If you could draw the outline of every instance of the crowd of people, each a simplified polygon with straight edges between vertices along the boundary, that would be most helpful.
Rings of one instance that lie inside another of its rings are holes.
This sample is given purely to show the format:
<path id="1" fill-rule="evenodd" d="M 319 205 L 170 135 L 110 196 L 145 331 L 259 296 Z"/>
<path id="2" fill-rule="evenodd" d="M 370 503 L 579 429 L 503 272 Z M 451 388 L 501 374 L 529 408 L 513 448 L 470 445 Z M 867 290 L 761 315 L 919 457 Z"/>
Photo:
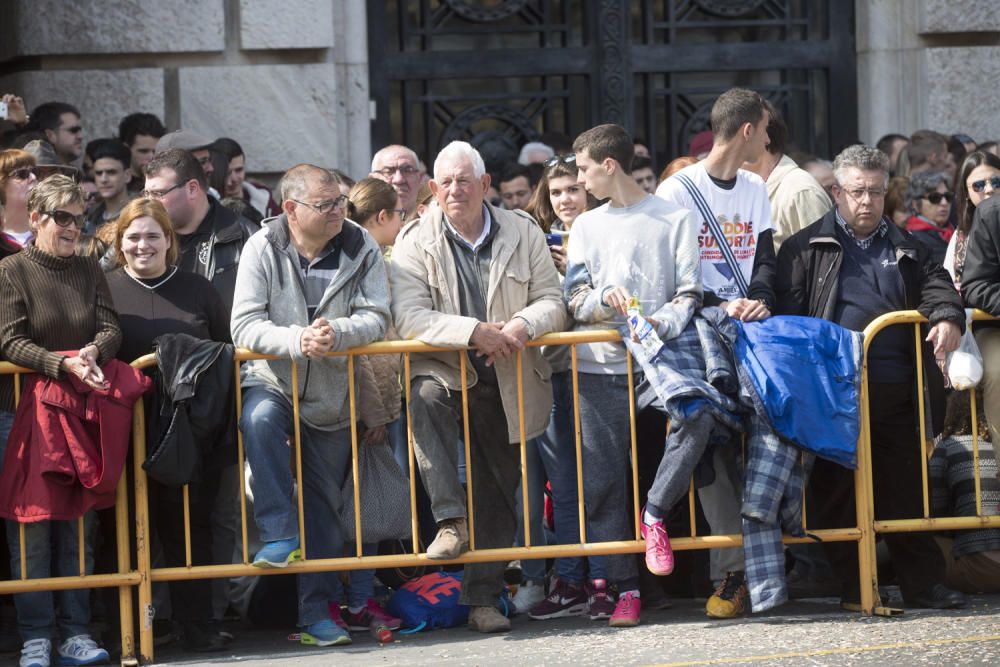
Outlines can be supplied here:
<path id="1" fill-rule="evenodd" d="M 712 379 L 722 356 L 739 366 L 732 329 L 802 315 L 858 332 L 883 313 L 916 308 L 928 319 L 925 358 L 941 361 L 960 344 L 968 308 L 1000 311 L 1000 164 L 996 144 L 926 130 L 843 147 L 832 161 L 797 153 L 780 111 L 757 93 L 734 87 L 715 100 L 708 130 L 657 174 L 648 148 L 618 125 L 598 125 L 573 138 L 548 132 L 493 178 L 475 146 L 455 140 L 426 163 L 408 146 L 390 145 L 373 154 L 370 172 L 357 180 L 330 165 L 299 164 L 286 171 L 274 190 L 246 178 L 253 165 L 235 139 L 206 137 L 187 127 L 170 132 L 150 113 L 122 118 L 117 137 L 84 141 L 85 118 L 68 102 L 48 102 L 31 109 L 11 94 L 0 160 L 0 356 L 33 371 L 16 395 L 12 375 L 0 382 L 0 515 L 6 518 L 12 577 L 73 576 L 115 563 L 114 488 L 129 457 L 130 407 L 142 399 L 151 418 L 147 431 L 150 517 L 157 559 L 165 566 L 241 562 L 239 488 L 246 483 L 255 538 L 253 566 L 278 569 L 300 559 L 338 558 L 359 548 L 341 513 L 352 467 L 352 428 L 364 447 L 390 450 L 385 479 L 410 474 L 406 431 L 412 432 L 427 558 L 450 562 L 467 550 L 579 542 L 582 523 L 589 543 L 632 539 L 631 494 L 639 493 L 645 554 L 577 557 L 466 564 L 461 586 L 471 628 L 487 633 L 510 630 L 509 608 L 537 620 L 582 615 L 624 628 L 665 603 L 663 578 L 682 563 L 670 549 L 692 480 L 710 534 L 743 536 L 745 547 L 710 550 L 706 615 L 724 619 L 770 608 L 823 584 L 850 609 L 860 604 L 857 553 L 850 541 L 781 549 L 782 517 L 805 485 L 812 528 L 854 526 L 853 471 L 839 463 L 785 446 L 764 414 Z M 881 333 L 869 349 L 868 370 L 876 518 L 892 519 L 923 516 L 914 340 L 908 327 Z M 983 529 L 943 542 L 927 532 L 885 535 L 891 568 L 907 607 L 957 608 L 969 593 L 1000 590 L 1000 531 Z M 374 570 L 298 574 L 294 584 L 295 611 L 277 622 L 298 626 L 302 644 L 348 645 L 352 631 L 392 632 L 402 623 L 383 608 Z M 110 618 L 108 601 L 79 589 L 14 594 L 22 667 L 49 667 L 54 645 L 61 664 L 96 664 L 110 657 L 91 632 L 91 601 Z M 229 609 L 280 608 L 268 584 L 240 595 L 224 581 L 175 581 L 157 595 L 157 620 L 170 616 L 188 651 L 221 651 L 234 639 L 221 623 Z M 926 364 L 931 433 L 941 439 L 931 463 L 935 513 L 972 514 L 969 422 L 938 364 Z M 990 443 L 1000 427 L 1000 328 L 984 322 L 975 329 L 986 369 L 981 398 L 987 427 L 979 441 L 983 512 L 995 513 L 1000 489 Z M 413 354 L 406 377 L 398 354 L 358 356 L 352 392 L 347 357 L 328 354 L 393 339 L 411 339 L 456 351 Z M 623 342 L 564 346 L 526 346 L 547 333 L 569 331 L 622 331 Z M 639 363 L 630 379 L 629 355 L 679 371 L 683 379 L 666 389 Z M 638 403 L 639 488 L 632 488 L 630 401 Z M 643 358 L 635 323 L 643 320 L 664 350 Z M 233 346 L 273 357 L 244 363 L 233 379 Z M 154 351 L 157 367 L 141 374 L 126 364 Z M 235 429 L 245 444 L 246 470 L 236 468 Z M 517 587 L 510 604 L 497 606 L 506 580 Z M 521 479 L 521 433 L 527 437 L 528 476 Z M 360 507 L 363 525 L 393 523 Z M 360 552 L 376 554 L 381 546 L 365 532 Z M 237 381 L 242 393 L 240 418 L 231 415 Z M 190 503 L 190 546 L 185 541 L 184 502 Z M 583 455 L 576 461 L 576 409 Z M 586 517 L 579 517 L 578 469 Z M 22 525 L 28 561 L 20 562 Z M 289 452 L 299 442 L 301 466 Z"/>

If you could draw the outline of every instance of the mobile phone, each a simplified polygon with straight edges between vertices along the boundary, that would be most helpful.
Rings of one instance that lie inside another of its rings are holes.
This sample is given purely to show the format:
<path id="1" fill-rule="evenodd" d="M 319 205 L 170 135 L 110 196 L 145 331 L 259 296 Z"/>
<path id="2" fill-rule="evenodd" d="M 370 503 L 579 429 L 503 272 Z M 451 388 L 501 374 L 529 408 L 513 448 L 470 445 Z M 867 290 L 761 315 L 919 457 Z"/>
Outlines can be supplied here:
<path id="1" fill-rule="evenodd" d="M 5 120 L 8 116 L 8 104 L 5 102 L 0 102 L 0 120 Z"/>
<path id="2" fill-rule="evenodd" d="M 546 241 L 549 246 L 563 246 L 563 235 L 557 232 L 555 233 L 546 234 Z"/>

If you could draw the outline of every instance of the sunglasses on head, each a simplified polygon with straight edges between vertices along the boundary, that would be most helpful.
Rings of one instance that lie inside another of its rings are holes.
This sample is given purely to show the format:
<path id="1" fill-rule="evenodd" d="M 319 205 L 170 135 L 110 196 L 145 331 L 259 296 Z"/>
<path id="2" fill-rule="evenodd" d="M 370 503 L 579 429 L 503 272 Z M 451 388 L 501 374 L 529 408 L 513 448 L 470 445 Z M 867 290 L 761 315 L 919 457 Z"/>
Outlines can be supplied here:
<path id="1" fill-rule="evenodd" d="M 1000 190 L 1000 176 L 993 176 L 987 179 L 983 179 L 972 182 L 971 187 L 972 190 L 977 193 L 982 193 L 985 189 L 988 182 L 993 190 Z"/>
<path id="2" fill-rule="evenodd" d="M 954 198 L 954 194 L 950 192 L 941 193 L 935 192 L 924 196 L 925 199 L 934 205 L 940 204 L 943 200 L 948 203 L 952 202 Z"/>
<path id="3" fill-rule="evenodd" d="M 50 217 L 59 227 L 66 228 L 74 224 L 81 230 L 85 225 L 86 219 L 84 214 L 76 215 L 64 210 L 55 210 L 53 211 L 42 211 L 41 214 Z"/>
<path id="4" fill-rule="evenodd" d="M 554 167 L 559 164 L 574 164 L 576 161 L 576 154 L 566 154 L 568 155 L 554 156 L 542 162 L 543 167 L 547 169 Z"/>

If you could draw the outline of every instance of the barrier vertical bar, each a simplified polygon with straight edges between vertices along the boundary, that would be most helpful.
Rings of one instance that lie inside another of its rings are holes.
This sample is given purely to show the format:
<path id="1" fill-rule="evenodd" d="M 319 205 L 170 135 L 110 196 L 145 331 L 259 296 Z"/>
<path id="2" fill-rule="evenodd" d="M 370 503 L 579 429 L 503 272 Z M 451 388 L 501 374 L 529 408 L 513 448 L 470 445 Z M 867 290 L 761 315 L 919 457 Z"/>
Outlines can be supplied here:
<path id="1" fill-rule="evenodd" d="M 298 512 L 298 523 L 300 539 L 300 551 L 302 560 L 307 559 L 306 548 L 306 538 L 304 520 L 304 488 L 302 472 L 301 443 L 299 400 L 298 367 L 297 362 L 291 361 L 291 374 L 293 417 L 293 431 L 296 475 L 298 490 L 297 496 Z"/>
<path id="2" fill-rule="evenodd" d="M 517 386 L 517 404 L 519 420 L 520 453 L 521 463 L 521 479 L 524 538 L 524 547 L 531 547 L 531 524 L 530 520 L 531 512 L 529 505 L 529 497 L 526 443 L 526 434 L 524 413 L 523 386 L 523 350 L 518 350 L 516 354 Z"/>
<path id="3" fill-rule="evenodd" d="M 141 577 L 138 587 L 139 619 L 139 653 L 142 662 L 152 662 L 154 658 L 153 631 L 153 618 L 150 545 L 148 502 L 148 482 L 142 464 L 146 458 L 145 420 L 143 401 L 136 401 L 133 411 L 133 475 L 135 479 L 135 527 L 136 565 Z"/>
<path id="4" fill-rule="evenodd" d="M 976 516 L 982 517 L 982 503 L 980 473 L 979 445 L 976 397 L 976 388 L 969 389 L 970 401 L 970 410 L 972 426 L 973 455 L 974 475 L 974 481 L 976 504 Z"/>
<path id="5" fill-rule="evenodd" d="M 921 325 L 918 321 L 914 326 L 916 351 L 915 355 L 916 365 L 919 430 L 920 439 L 919 446 L 919 459 L 921 463 L 923 507 L 923 518 L 929 518 L 928 476 L 927 469 L 926 442 L 925 407 L 924 398 L 924 377 L 923 370 Z"/>
<path id="6" fill-rule="evenodd" d="M 692 477 L 689 487 L 689 492 L 688 496 L 690 528 L 691 537 L 697 537 L 696 522 L 696 515 L 695 492 L 694 481 Z"/>
<path id="7" fill-rule="evenodd" d="M 576 455 L 578 504 L 579 538 L 581 544 L 586 544 L 586 517 L 583 486 L 584 488 L 582 461 L 582 435 L 579 398 L 579 388 L 577 346 L 574 342 L 571 346 L 571 360 L 572 388 L 574 412 L 574 424 Z"/>
<path id="8" fill-rule="evenodd" d="M 86 576 L 85 527 L 84 516 L 79 516 L 77 522 L 78 553 L 79 575 L 82 577 Z"/>
<path id="9" fill-rule="evenodd" d="M 22 580 L 27 580 L 26 547 L 26 537 L 25 524 L 18 522 L 19 535 L 20 567 Z"/>
<path id="10" fill-rule="evenodd" d="M 641 541 L 640 523 L 641 519 L 640 512 L 637 461 L 637 443 L 636 408 L 634 390 L 633 363 L 631 354 L 626 354 L 628 379 L 629 409 L 631 448 L 631 465 L 633 488 L 634 521 L 635 539 Z"/>
<path id="11" fill-rule="evenodd" d="M 235 390 L 237 434 L 237 447 L 239 474 L 239 489 L 240 503 L 243 565 L 249 564 L 247 515 L 246 499 L 245 452 L 242 432 L 240 425 L 242 414 L 242 392 L 240 380 L 240 364 L 239 360 L 234 360 L 235 370 Z"/>
<path id="12" fill-rule="evenodd" d="M 403 357 L 404 363 L 404 384 L 407 432 L 407 451 L 409 471 L 409 479 L 412 543 L 412 551 L 415 555 L 420 552 L 419 530 L 416 503 L 416 477 L 415 466 L 414 443 L 410 410 L 411 393 L 410 372 L 410 366 L 411 362 L 410 353 L 406 352 Z"/>
<path id="13" fill-rule="evenodd" d="M 459 351 L 460 365 L 463 421 L 466 476 L 466 484 L 468 524 L 470 550 L 475 551 L 475 538 L 473 508 L 473 476 L 472 471 L 470 433 L 468 399 L 467 364 L 467 351 Z"/>
<path id="14" fill-rule="evenodd" d="M 860 596 L 862 612 L 871 616 L 879 602 L 876 564 L 873 497 L 870 432 L 869 394 L 867 372 L 867 347 L 862 375 L 860 405 L 861 403 L 861 433 L 857 450 L 857 468 L 854 473 L 856 514 L 857 526 L 861 534 L 858 541 Z"/>
<path id="15" fill-rule="evenodd" d="M 354 354 L 347 354 L 349 412 L 351 416 L 350 422 L 352 457 L 353 492 L 354 502 L 356 554 L 359 559 L 362 555 L 362 534 L 360 504 L 360 488 L 358 452 L 357 415 Z"/>
<path id="16" fill-rule="evenodd" d="M 130 536 L 128 526 L 128 470 L 124 467 L 116 491 L 115 516 L 118 572 L 123 574 L 130 572 Z M 122 584 L 118 589 L 119 595 L 119 603 L 121 646 L 121 656 L 123 662 L 134 658 L 135 652 L 133 629 L 133 616 L 131 586 Z"/>
<path id="17" fill-rule="evenodd" d="M 182 485 L 182 494 L 184 529 L 185 551 L 185 563 L 188 568 L 192 567 L 191 546 L 190 521 L 190 509 L 189 484 Z"/>

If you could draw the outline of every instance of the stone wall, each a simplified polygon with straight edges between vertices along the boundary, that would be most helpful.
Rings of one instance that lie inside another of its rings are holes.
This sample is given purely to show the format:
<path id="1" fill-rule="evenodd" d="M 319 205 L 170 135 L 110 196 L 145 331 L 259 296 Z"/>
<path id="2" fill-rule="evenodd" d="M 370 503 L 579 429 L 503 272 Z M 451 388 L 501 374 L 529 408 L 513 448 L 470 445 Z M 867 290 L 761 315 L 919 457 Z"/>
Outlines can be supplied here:
<path id="1" fill-rule="evenodd" d="M 859 129 L 862 140 L 873 142 L 886 133 L 895 132 L 910 134 L 917 129 L 930 128 L 949 134 L 963 132 L 980 141 L 1000 139 L 1000 86 L 994 85 L 992 71 L 1000 59 L 1000 15 L 994 0 L 856 0 L 858 65 Z"/>
<path id="2" fill-rule="evenodd" d="M 229 136 L 240 142 L 247 154 L 249 171 L 272 176 L 301 161 L 339 167 L 356 176 L 368 173 L 370 148 L 365 0 L 78 0 L 5 0 L 0 5 L 0 91 L 21 93 L 30 107 L 49 100 L 66 100 L 81 108 L 87 140 L 115 134 L 122 115 L 143 110 L 160 116 L 171 130 L 182 126 L 212 137 Z"/>

